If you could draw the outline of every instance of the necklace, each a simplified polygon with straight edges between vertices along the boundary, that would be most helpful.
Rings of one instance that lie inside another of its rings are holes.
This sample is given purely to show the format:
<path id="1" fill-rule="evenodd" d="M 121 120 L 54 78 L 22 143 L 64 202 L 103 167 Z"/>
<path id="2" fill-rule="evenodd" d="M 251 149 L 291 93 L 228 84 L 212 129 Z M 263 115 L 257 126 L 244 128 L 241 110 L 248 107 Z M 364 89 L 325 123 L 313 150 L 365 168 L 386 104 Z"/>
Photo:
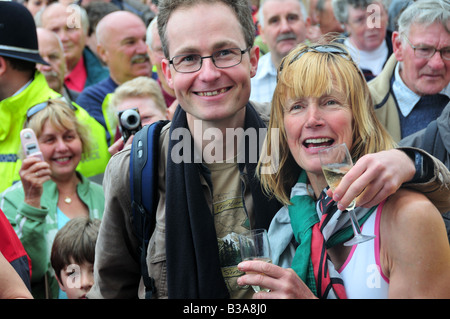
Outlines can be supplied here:
<path id="1" fill-rule="evenodd" d="M 72 201 L 72 199 L 68 196 L 66 196 L 64 200 L 65 203 L 70 204 Z"/>

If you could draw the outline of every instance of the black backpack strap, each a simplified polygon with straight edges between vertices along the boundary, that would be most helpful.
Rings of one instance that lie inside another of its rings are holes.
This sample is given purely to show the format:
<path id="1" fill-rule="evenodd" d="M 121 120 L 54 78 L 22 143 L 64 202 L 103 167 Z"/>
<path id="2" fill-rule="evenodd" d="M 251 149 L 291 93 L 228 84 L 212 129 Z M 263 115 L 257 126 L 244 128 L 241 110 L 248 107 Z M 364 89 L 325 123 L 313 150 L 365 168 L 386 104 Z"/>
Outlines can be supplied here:
<path id="1" fill-rule="evenodd" d="M 158 193 L 157 189 L 158 177 L 159 139 L 161 128 L 166 125 L 169 121 L 160 121 L 147 125 L 135 134 L 132 144 L 130 156 L 130 188 L 133 229 L 140 242 L 139 250 L 141 269 L 141 274 L 146 288 L 145 299 L 150 299 L 155 291 L 154 279 L 149 276 L 146 261 L 147 249 L 150 238 L 154 230 L 156 218 L 155 214 L 158 201 Z"/>

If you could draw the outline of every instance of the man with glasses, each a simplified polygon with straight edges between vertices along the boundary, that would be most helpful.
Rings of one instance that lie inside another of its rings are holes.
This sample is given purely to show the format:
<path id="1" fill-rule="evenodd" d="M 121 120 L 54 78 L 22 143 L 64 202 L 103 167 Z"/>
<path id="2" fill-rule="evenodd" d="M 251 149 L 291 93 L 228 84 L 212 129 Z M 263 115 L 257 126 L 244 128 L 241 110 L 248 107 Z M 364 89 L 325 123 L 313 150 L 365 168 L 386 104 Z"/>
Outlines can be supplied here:
<path id="1" fill-rule="evenodd" d="M 256 74 L 260 48 L 253 46 L 255 34 L 254 26 L 247 0 L 226 0 L 206 1 L 165 0 L 159 2 L 158 29 L 165 57 L 162 61 L 162 70 L 169 86 L 174 89 L 179 104 L 170 123 L 163 126 L 159 138 L 159 154 L 148 153 L 147 162 L 157 161 L 158 167 L 156 194 L 149 194 L 148 188 L 143 190 L 143 196 L 155 196 L 157 201 L 155 210 L 156 224 L 146 251 L 145 263 L 141 263 L 140 242 L 134 230 L 130 184 L 130 156 L 138 156 L 140 133 L 134 136 L 132 150 L 129 146 L 112 157 L 105 172 L 103 183 L 105 194 L 105 210 L 97 243 L 94 271 L 95 283 L 87 298 L 135 298 L 142 295 L 138 288 L 145 270 L 152 279 L 145 297 L 158 298 L 245 298 L 253 296 L 252 288 L 237 286 L 237 278 L 243 274 L 236 267 L 241 259 L 237 235 L 249 229 L 262 228 L 267 229 L 280 204 L 263 193 L 259 181 L 255 176 L 260 144 L 265 138 L 266 126 L 261 114 L 250 101 L 250 78 Z M 393 150 L 371 156 L 378 165 L 362 164 L 363 170 L 373 169 L 357 182 L 347 181 L 354 187 L 341 196 L 341 204 L 346 206 L 365 189 L 362 204 L 372 206 L 391 194 L 405 181 L 410 181 L 416 171 L 413 164 L 403 152 Z M 448 190 L 434 184 L 435 189 Z M 138 183 L 145 178 L 138 175 Z"/>
<path id="2" fill-rule="evenodd" d="M 49 99 L 62 96 L 50 88 L 44 75 L 35 68 L 37 63 L 49 65 L 39 54 L 36 27 L 32 15 L 23 5 L 11 1 L 0 1 L 0 122 L 0 192 L 3 191 L 14 183 L 20 180 L 19 171 L 22 162 L 19 157 L 20 143 L 20 132 L 27 117 L 27 111 L 34 106 L 44 103 Z M 85 176 L 89 177 L 103 173 L 110 156 L 108 152 L 106 143 L 99 139 L 94 140 L 92 153 L 81 162 L 78 168 Z M 76 115 L 80 121 L 88 125 L 93 136 L 105 136 L 105 129 L 81 107 L 74 105 L 77 110 Z"/>
<path id="3" fill-rule="evenodd" d="M 412 3 L 401 15 L 398 21 L 399 29 L 393 33 L 392 39 L 394 52 L 386 64 L 382 72 L 373 80 L 369 84 L 377 115 L 380 120 L 397 142 L 406 137 L 426 127 L 428 123 L 437 118 L 448 103 L 450 95 L 450 5 L 448 1 L 442 0 L 425 0 Z"/>
<path id="4" fill-rule="evenodd" d="M 238 128 L 259 133 L 258 129 L 266 126 L 255 109 L 249 102 L 250 79 L 256 72 L 259 53 L 258 47 L 252 47 L 255 35 L 251 12 L 246 0 L 209 2 L 201 1 L 168 0 L 159 2 L 158 28 L 165 57 L 162 61 L 162 69 L 169 86 L 174 89 L 180 105 L 175 112 L 171 123 L 162 129 L 160 139 L 158 194 L 159 201 L 156 213 L 157 224 L 148 250 L 151 263 L 150 276 L 156 280 L 152 298 L 244 298 L 253 295 L 252 287 L 240 288 L 236 282 L 239 272 L 237 268 L 239 254 L 236 234 L 251 228 L 267 228 L 271 219 L 280 206 L 278 202 L 265 197 L 255 177 L 258 154 L 257 146 L 265 136 L 257 136 L 258 140 L 244 145 L 241 152 L 226 145 L 229 130 Z M 137 296 L 141 276 L 138 253 L 139 244 L 127 216 L 131 215 L 129 184 L 129 147 L 114 155 L 104 179 L 104 186 L 107 202 L 105 212 L 108 216 L 99 234 L 99 253 L 94 272 L 96 284 L 88 298 L 131 298 Z M 190 134 L 184 139 L 176 138 L 179 132 Z M 214 133 L 212 139 L 205 138 L 209 132 Z M 186 146 L 180 154 L 180 144 Z M 211 147 L 216 151 L 208 152 L 206 148 Z M 113 200 L 120 193 L 120 201 Z M 181 154 L 185 160 L 178 162 Z M 109 254 L 100 254 L 106 250 Z M 105 267 L 111 270 L 105 273 Z"/>

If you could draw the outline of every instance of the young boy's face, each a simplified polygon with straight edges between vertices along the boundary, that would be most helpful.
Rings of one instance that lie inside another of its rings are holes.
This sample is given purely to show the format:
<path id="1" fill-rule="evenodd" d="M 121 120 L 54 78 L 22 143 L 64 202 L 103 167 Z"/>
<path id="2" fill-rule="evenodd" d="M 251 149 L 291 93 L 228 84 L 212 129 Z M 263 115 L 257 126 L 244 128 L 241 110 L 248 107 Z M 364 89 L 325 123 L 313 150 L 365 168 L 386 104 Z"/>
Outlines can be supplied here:
<path id="1" fill-rule="evenodd" d="M 93 268 L 93 263 L 85 262 L 80 265 L 75 263 L 68 265 L 65 269 L 60 271 L 61 283 L 58 279 L 58 283 L 62 291 L 64 291 L 67 295 L 68 299 L 85 299 L 87 294 L 90 290 L 94 283 Z"/>

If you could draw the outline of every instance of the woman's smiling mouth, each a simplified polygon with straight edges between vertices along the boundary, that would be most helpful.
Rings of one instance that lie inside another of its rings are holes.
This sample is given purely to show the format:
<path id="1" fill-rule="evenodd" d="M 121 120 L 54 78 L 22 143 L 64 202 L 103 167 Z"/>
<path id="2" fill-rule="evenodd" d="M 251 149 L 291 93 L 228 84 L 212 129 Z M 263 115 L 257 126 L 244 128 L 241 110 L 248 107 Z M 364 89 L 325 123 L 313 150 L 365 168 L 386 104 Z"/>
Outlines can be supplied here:
<path id="1" fill-rule="evenodd" d="M 303 145 L 307 148 L 312 148 L 327 147 L 331 146 L 334 142 L 334 139 L 328 138 L 307 138 L 303 143 Z"/>
<path id="2" fill-rule="evenodd" d="M 52 159 L 55 163 L 56 162 L 59 164 L 65 164 L 69 162 L 72 158 L 71 156 L 68 156 L 64 157 L 54 158 Z"/>

